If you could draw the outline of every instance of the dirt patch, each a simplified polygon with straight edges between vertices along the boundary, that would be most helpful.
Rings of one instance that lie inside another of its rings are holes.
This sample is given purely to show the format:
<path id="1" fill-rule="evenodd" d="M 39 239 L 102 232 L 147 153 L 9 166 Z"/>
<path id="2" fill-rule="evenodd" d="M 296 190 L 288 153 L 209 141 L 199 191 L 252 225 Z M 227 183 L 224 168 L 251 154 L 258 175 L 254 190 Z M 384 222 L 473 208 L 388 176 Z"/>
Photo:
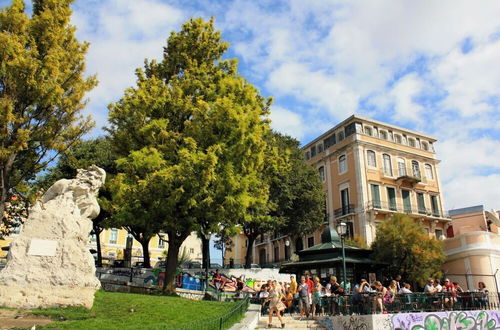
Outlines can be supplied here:
<path id="1" fill-rule="evenodd" d="M 30 328 L 34 326 L 41 325 L 45 325 L 53 321 L 48 317 L 44 316 L 40 316 L 30 315 L 28 310 L 14 310 L 0 309 L 0 329 L 25 328 Z"/>

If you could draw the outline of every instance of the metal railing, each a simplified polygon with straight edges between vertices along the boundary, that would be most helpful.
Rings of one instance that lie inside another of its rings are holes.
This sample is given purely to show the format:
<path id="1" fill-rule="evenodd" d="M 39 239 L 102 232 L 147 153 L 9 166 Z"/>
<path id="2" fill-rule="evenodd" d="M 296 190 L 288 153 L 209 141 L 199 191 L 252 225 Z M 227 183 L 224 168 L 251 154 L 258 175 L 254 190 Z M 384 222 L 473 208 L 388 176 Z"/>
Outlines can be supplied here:
<path id="1" fill-rule="evenodd" d="M 353 204 L 343 205 L 342 207 L 335 210 L 334 211 L 334 217 L 336 218 L 341 217 L 346 215 L 355 213 L 355 205 Z"/>
<path id="2" fill-rule="evenodd" d="M 406 313 L 467 310 L 496 310 L 500 308 L 499 295 L 497 292 L 463 292 L 455 294 L 443 293 L 430 294 L 424 293 L 398 294 L 390 299 L 385 299 L 376 293 L 362 293 L 339 296 L 322 297 L 320 309 L 324 314 L 336 315 L 369 314 L 375 314 L 384 312 L 393 313 Z M 381 311 L 377 302 L 381 299 L 383 306 L 383 310 Z"/>
<path id="3" fill-rule="evenodd" d="M 172 328 L 167 327 L 162 329 L 170 329 L 189 330 L 193 329 L 220 330 L 229 328 L 240 320 L 246 312 L 248 308 L 250 301 L 249 295 L 242 299 L 228 312 L 222 315 L 217 317 L 199 320 L 193 322 L 185 326 Z"/>
<path id="4" fill-rule="evenodd" d="M 372 200 L 367 203 L 365 208 L 368 209 L 382 210 L 392 212 L 405 213 L 410 214 L 421 215 L 425 215 L 431 217 L 444 218 L 448 219 L 449 217 L 448 213 L 438 210 L 433 210 L 429 208 L 421 207 L 415 207 L 415 205 L 406 205 L 399 203 L 394 202 L 380 201 Z"/>

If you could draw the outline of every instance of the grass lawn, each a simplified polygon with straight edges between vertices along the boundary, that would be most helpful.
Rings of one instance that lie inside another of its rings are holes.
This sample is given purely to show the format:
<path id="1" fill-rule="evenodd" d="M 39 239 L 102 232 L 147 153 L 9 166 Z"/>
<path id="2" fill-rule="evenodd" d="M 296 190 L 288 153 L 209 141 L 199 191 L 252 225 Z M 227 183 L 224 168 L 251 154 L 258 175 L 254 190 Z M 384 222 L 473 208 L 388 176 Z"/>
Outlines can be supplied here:
<path id="1" fill-rule="evenodd" d="M 33 315 L 46 315 L 58 320 L 62 317 L 66 319 L 65 321 L 56 321 L 41 328 L 44 329 L 126 329 L 169 328 L 177 328 L 189 325 L 193 322 L 216 318 L 230 311 L 237 303 L 229 302 L 195 301 L 178 297 L 145 295 L 97 291 L 95 297 L 93 308 L 89 310 L 80 307 L 39 309 L 32 310 Z M 199 328 L 204 328 L 202 322 Z"/>

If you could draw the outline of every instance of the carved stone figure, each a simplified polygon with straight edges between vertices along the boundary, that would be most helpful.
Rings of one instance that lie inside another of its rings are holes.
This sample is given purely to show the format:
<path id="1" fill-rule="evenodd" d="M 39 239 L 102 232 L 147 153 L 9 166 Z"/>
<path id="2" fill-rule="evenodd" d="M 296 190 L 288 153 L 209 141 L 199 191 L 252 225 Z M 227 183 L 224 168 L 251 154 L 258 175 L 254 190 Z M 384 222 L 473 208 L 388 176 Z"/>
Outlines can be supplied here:
<path id="1" fill-rule="evenodd" d="M 34 204 L 20 234 L 11 244 L 6 267 L 0 273 L 0 306 L 19 308 L 50 307 L 57 306 L 77 306 L 92 307 L 95 293 L 101 286 L 95 275 L 94 259 L 86 247 L 92 227 L 92 219 L 98 215 L 100 210 L 96 197 L 99 189 L 104 183 L 106 174 L 104 170 L 96 166 L 92 166 L 86 170 L 78 169 L 76 179 L 61 179 L 49 188 L 39 201 Z"/>

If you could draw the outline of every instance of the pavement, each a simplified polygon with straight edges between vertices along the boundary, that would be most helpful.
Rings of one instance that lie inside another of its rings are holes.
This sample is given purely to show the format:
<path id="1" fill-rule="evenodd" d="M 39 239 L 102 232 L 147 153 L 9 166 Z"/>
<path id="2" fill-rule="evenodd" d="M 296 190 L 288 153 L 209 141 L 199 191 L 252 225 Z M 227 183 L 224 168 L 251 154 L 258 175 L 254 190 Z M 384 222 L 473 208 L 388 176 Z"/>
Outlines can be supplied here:
<path id="1" fill-rule="evenodd" d="M 285 322 L 285 329 L 327 329 L 322 325 L 318 322 L 325 317 L 318 317 L 314 319 L 309 318 L 307 319 L 305 318 L 301 320 L 299 316 L 291 316 L 287 314 L 283 318 Z M 268 321 L 268 315 L 261 316 L 261 317 L 257 326 L 255 329 L 268 329 L 267 325 Z M 282 328 L 279 319 L 274 315 L 272 322 L 272 328 Z"/>

